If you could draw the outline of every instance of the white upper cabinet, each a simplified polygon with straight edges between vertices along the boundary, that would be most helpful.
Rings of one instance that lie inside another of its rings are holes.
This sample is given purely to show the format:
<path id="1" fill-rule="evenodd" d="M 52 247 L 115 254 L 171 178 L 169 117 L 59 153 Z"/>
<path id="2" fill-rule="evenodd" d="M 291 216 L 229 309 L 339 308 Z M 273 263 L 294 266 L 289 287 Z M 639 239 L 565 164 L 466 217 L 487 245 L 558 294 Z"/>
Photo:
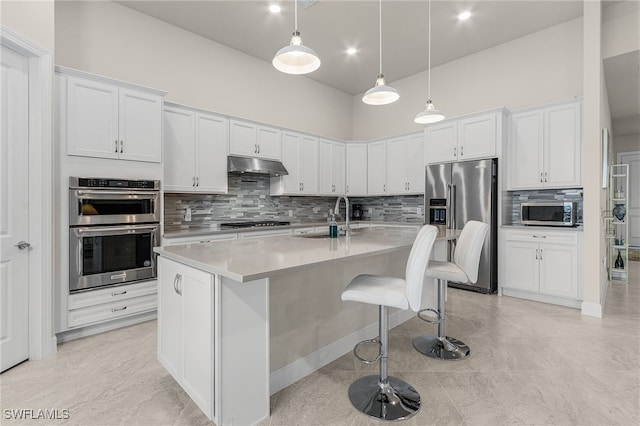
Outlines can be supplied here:
<path id="1" fill-rule="evenodd" d="M 254 123 L 237 120 L 229 120 L 229 154 L 250 157 L 255 157 L 267 159 L 278 160 L 282 160 L 282 133 L 280 129 L 259 125 Z"/>
<path id="2" fill-rule="evenodd" d="M 318 139 L 313 137 L 292 132 L 284 132 L 282 137 L 283 149 L 283 163 L 289 174 L 284 176 L 271 178 L 271 195 L 317 195 L 318 191 Z"/>
<path id="3" fill-rule="evenodd" d="M 442 123 L 432 125 L 425 127 L 426 153 L 427 164 L 446 162 L 464 161 L 476 159 L 497 157 L 500 144 L 502 119 L 505 111 L 501 109 L 486 113 L 476 114 L 458 119 L 449 120 Z"/>
<path id="4" fill-rule="evenodd" d="M 81 77 L 74 70 L 73 75 L 65 75 L 67 81 L 66 102 L 67 108 L 65 112 L 67 139 L 67 155 L 151 162 L 162 162 L 161 122 L 162 118 L 162 92 L 142 88 L 138 89 L 131 86 L 123 87 L 121 83 L 94 76 Z M 57 70 L 64 75 L 64 71 Z"/>
<path id="5" fill-rule="evenodd" d="M 170 105 L 165 105 L 164 112 L 164 146 L 166 157 L 164 165 L 164 191 L 188 192 L 227 193 L 227 159 L 228 119 L 201 111 Z"/>
<path id="6" fill-rule="evenodd" d="M 564 188 L 581 186 L 581 101 L 572 101 L 543 108 L 530 109 L 512 114 L 510 137 L 508 148 L 508 189 Z"/>
<path id="7" fill-rule="evenodd" d="M 367 145 L 367 189 L 369 195 L 386 195 L 387 191 L 386 178 L 386 141 L 373 142 Z"/>
<path id="8" fill-rule="evenodd" d="M 318 173 L 319 179 L 318 183 L 319 191 L 319 195 L 331 196 L 334 195 L 343 195 L 345 192 L 345 175 L 346 155 L 345 144 L 341 142 L 337 142 L 321 139 L 319 142 L 319 156 Z"/>
<path id="9" fill-rule="evenodd" d="M 363 196 L 367 195 L 367 183 L 368 179 L 367 172 L 368 169 L 367 162 L 367 143 L 346 143 L 346 158 L 347 162 L 346 167 L 346 194 L 349 196 Z"/>
<path id="10" fill-rule="evenodd" d="M 388 195 L 405 194 L 422 194 L 424 191 L 425 167 L 424 158 L 424 133 L 412 135 L 386 140 L 386 192 Z"/>

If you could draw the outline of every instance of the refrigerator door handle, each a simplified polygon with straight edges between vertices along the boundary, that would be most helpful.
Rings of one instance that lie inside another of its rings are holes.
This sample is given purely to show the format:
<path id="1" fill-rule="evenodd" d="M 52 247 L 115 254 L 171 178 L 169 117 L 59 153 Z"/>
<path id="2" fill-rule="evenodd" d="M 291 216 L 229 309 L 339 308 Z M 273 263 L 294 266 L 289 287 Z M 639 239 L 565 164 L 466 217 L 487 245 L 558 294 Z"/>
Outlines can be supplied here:
<path id="1" fill-rule="evenodd" d="M 455 184 L 452 184 L 451 187 L 451 224 L 450 228 L 453 229 L 457 229 L 457 223 L 456 219 L 457 215 L 457 189 Z"/>

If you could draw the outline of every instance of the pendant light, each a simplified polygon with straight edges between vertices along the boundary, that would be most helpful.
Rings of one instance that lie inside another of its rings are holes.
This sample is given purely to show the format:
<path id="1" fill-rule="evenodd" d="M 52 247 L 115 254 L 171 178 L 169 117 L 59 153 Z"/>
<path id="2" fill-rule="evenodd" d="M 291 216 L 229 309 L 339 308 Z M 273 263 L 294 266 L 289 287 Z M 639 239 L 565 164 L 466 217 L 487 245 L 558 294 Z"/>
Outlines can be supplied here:
<path id="1" fill-rule="evenodd" d="M 429 0 L 428 5 L 429 12 L 428 25 L 428 98 L 425 110 L 416 115 L 414 122 L 421 124 L 428 124 L 438 122 L 446 117 L 436 109 L 431 100 L 431 82 L 430 78 L 431 72 L 431 0 Z"/>
<path id="2" fill-rule="evenodd" d="M 303 45 L 298 29 L 297 16 L 297 0 L 294 0 L 294 6 L 295 26 L 290 45 L 284 47 L 278 51 L 272 61 L 273 66 L 280 71 L 289 74 L 306 74 L 314 71 L 320 67 L 321 62 L 318 56 L 314 50 L 308 47 Z"/>
<path id="3" fill-rule="evenodd" d="M 399 95 L 395 89 L 386 85 L 382 69 L 382 0 L 379 0 L 379 51 L 380 71 L 374 87 L 368 90 L 363 96 L 362 100 L 365 104 L 374 105 L 384 105 L 392 103 L 399 99 Z"/>

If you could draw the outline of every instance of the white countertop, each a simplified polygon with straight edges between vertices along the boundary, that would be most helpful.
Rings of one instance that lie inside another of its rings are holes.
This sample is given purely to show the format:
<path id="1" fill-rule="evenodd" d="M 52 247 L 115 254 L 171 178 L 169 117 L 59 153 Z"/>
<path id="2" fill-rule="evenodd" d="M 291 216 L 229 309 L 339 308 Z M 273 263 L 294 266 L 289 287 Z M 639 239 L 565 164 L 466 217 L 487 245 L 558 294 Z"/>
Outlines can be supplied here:
<path id="1" fill-rule="evenodd" d="M 213 243 L 196 243 L 154 248 L 156 253 L 189 266 L 214 274 L 218 274 L 242 282 L 246 282 L 267 277 L 313 265 L 381 254 L 411 247 L 418 230 L 410 228 L 374 227 L 354 230 L 351 237 L 325 238 L 307 238 L 299 236 L 284 236 L 252 239 L 248 240 L 221 241 Z M 447 240 L 454 239 L 462 232 L 458 230 L 441 229 L 437 240 Z"/>

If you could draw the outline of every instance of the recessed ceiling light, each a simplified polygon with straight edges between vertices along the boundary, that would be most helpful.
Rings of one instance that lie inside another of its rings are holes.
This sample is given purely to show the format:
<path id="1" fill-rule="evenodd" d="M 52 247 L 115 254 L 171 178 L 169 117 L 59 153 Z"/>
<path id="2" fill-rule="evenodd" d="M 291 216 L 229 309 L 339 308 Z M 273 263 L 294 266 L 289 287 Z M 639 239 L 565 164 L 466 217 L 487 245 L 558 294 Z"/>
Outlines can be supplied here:
<path id="1" fill-rule="evenodd" d="M 269 6 L 269 11 L 272 13 L 276 14 L 281 12 L 281 8 L 280 6 L 276 4 L 273 4 Z"/>
<path id="2" fill-rule="evenodd" d="M 458 15 L 458 19 L 462 21 L 465 20 L 469 19 L 471 15 L 471 12 L 469 11 L 464 11 Z"/>
<path id="3" fill-rule="evenodd" d="M 346 53 L 349 55 L 354 55 L 356 54 L 358 50 L 355 48 L 353 47 L 346 49 Z"/>

